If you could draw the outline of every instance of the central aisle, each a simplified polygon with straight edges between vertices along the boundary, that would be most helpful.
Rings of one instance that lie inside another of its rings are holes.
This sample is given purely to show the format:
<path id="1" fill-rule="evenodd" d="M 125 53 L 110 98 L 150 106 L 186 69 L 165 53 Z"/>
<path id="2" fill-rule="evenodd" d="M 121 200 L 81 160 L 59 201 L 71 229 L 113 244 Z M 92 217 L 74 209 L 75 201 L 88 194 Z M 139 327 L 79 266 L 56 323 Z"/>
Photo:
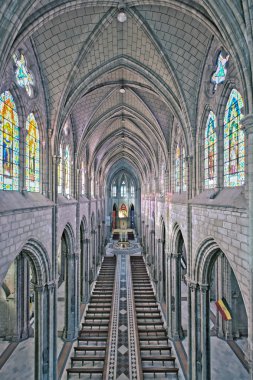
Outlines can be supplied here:
<path id="1" fill-rule="evenodd" d="M 136 330 L 134 310 L 134 298 L 132 292 L 131 276 L 130 259 L 129 255 L 122 254 L 117 256 L 117 262 L 115 288 L 114 297 L 112 319 L 112 323 L 109 360 L 108 361 L 107 375 L 109 380 L 118 380 L 139 379 L 137 372 L 137 349 L 138 335 Z"/>
<path id="2" fill-rule="evenodd" d="M 160 306 L 157 301 L 142 255 L 130 255 L 123 253 L 116 256 L 105 256 L 90 298 L 90 302 L 87 306 L 78 339 L 73 348 L 70 364 L 67 369 L 68 379 L 138 380 L 160 378 L 180 379 L 176 365 L 176 358 L 172 353 L 172 347 L 168 339 L 167 332 L 163 319 Z"/>

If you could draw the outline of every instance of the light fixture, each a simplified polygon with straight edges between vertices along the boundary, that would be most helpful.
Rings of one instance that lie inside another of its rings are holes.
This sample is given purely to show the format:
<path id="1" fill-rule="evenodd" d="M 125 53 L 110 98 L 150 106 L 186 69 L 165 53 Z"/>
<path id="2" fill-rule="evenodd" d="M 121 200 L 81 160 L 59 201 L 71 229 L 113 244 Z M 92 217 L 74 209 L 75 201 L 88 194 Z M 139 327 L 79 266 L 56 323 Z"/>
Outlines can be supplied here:
<path id="1" fill-rule="evenodd" d="M 121 8 L 120 7 L 119 12 L 117 16 L 118 21 L 122 23 L 126 21 L 127 19 L 127 18 L 124 8 Z"/>
<path id="2" fill-rule="evenodd" d="M 121 94 L 124 94 L 126 91 L 124 87 L 122 86 L 119 91 Z"/>

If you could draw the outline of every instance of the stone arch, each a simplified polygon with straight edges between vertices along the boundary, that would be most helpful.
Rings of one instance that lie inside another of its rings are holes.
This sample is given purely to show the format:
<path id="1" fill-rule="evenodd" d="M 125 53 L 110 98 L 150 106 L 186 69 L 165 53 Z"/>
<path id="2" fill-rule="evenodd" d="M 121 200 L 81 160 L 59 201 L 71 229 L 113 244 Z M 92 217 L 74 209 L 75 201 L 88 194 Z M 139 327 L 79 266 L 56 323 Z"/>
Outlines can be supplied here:
<path id="1" fill-rule="evenodd" d="M 224 296 L 228 302 L 232 311 L 232 320 L 223 320 L 218 312 L 217 314 L 215 328 L 218 336 L 226 340 L 234 339 L 234 329 L 238 319 L 236 315 L 240 309 L 241 317 L 245 311 L 246 325 L 246 329 L 248 334 L 248 324 L 247 311 L 239 283 L 236 277 L 236 273 L 233 268 L 228 257 L 222 250 L 217 242 L 211 236 L 203 241 L 198 247 L 196 259 L 194 265 L 192 281 L 189 281 L 189 290 L 190 315 L 189 321 L 191 326 L 189 340 L 190 338 L 190 377 L 198 379 L 211 379 L 210 332 L 210 295 L 211 291 L 212 275 L 215 265 L 217 266 L 215 274 L 217 283 L 216 299 L 220 299 Z M 238 308 L 234 309 L 235 305 L 232 299 L 232 288 L 235 284 L 239 290 L 242 303 Z M 194 329 L 191 328 L 194 324 Z"/>
<path id="2" fill-rule="evenodd" d="M 183 337 L 182 322 L 182 296 L 181 298 L 182 290 L 182 277 L 183 263 L 185 263 L 185 267 L 184 270 L 186 275 L 186 256 L 185 245 L 183 236 L 181 228 L 177 222 L 173 225 L 170 244 L 170 252 L 168 256 L 168 304 L 171 305 L 168 309 L 168 320 L 169 334 L 172 338 L 176 340 Z"/>
<path id="3" fill-rule="evenodd" d="M 56 335 L 50 334 L 51 328 L 54 324 L 55 318 L 55 309 L 54 305 L 55 291 L 55 283 L 52 279 L 52 271 L 50 262 L 47 251 L 39 241 L 33 238 L 29 238 L 22 246 L 15 258 L 15 270 L 16 316 L 16 325 L 13 339 L 17 341 L 29 338 L 30 334 L 30 315 L 29 311 L 30 293 L 30 267 L 32 274 L 32 281 L 34 296 L 34 349 L 35 353 L 34 358 L 34 378 L 40 380 L 48 380 L 56 377 L 56 354 L 54 348 L 56 344 Z"/>
<path id="4" fill-rule="evenodd" d="M 78 303 L 79 299 L 78 292 L 78 261 L 79 257 L 74 249 L 75 245 L 75 241 L 73 229 L 69 223 L 67 223 L 64 228 L 61 237 L 61 242 L 65 244 L 61 245 L 61 254 L 63 259 L 65 263 L 64 268 L 64 277 L 65 285 L 64 289 L 65 306 L 63 334 L 63 339 L 67 341 L 71 341 L 76 338 L 78 331 L 79 320 Z"/>

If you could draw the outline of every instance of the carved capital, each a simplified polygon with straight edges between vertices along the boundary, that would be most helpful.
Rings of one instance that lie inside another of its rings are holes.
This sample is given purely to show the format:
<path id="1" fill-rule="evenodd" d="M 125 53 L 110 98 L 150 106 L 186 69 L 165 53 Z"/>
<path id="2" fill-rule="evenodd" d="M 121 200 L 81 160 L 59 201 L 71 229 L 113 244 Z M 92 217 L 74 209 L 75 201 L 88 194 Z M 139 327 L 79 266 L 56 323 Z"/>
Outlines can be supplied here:
<path id="1" fill-rule="evenodd" d="M 199 284 L 200 291 L 203 293 L 206 293 L 209 289 L 209 285 L 207 284 Z"/>

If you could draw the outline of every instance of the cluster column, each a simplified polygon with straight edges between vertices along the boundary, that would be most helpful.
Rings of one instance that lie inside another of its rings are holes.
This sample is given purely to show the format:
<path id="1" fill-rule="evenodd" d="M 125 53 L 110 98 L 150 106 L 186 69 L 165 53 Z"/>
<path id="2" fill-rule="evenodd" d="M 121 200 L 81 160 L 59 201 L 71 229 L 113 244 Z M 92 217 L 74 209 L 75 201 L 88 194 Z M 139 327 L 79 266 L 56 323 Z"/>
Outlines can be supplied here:
<path id="1" fill-rule="evenodd" d="M 181 253 L 174 254 L 173 252 L 168 255 L 168 306 L 167 315 L 168 313 L 168 333 L 171 339 L 178 340 L 182 336 L 181 327 Z"/>
<path id="2" fill-rule="evenodd" d="M 209 286 L 206 284 L 199 284 L 192 282 L 188 282 L 189 316 L 189 380 L 211 380 L 210 367 L 210 332 L 209 299 Z"/>
<path id="3" fill-rule="evenodd" d="M 66 254 L 66 299 L 65 322 L 65 329 L 64 336 L 67 341 L 71 341 L 77 338 L 79 324 L 78 315 L 79 314 L 77 310 L 78 306 L 77 301 L 77 279 L 78 261 L 79 257 L 78 254 Z"/>

